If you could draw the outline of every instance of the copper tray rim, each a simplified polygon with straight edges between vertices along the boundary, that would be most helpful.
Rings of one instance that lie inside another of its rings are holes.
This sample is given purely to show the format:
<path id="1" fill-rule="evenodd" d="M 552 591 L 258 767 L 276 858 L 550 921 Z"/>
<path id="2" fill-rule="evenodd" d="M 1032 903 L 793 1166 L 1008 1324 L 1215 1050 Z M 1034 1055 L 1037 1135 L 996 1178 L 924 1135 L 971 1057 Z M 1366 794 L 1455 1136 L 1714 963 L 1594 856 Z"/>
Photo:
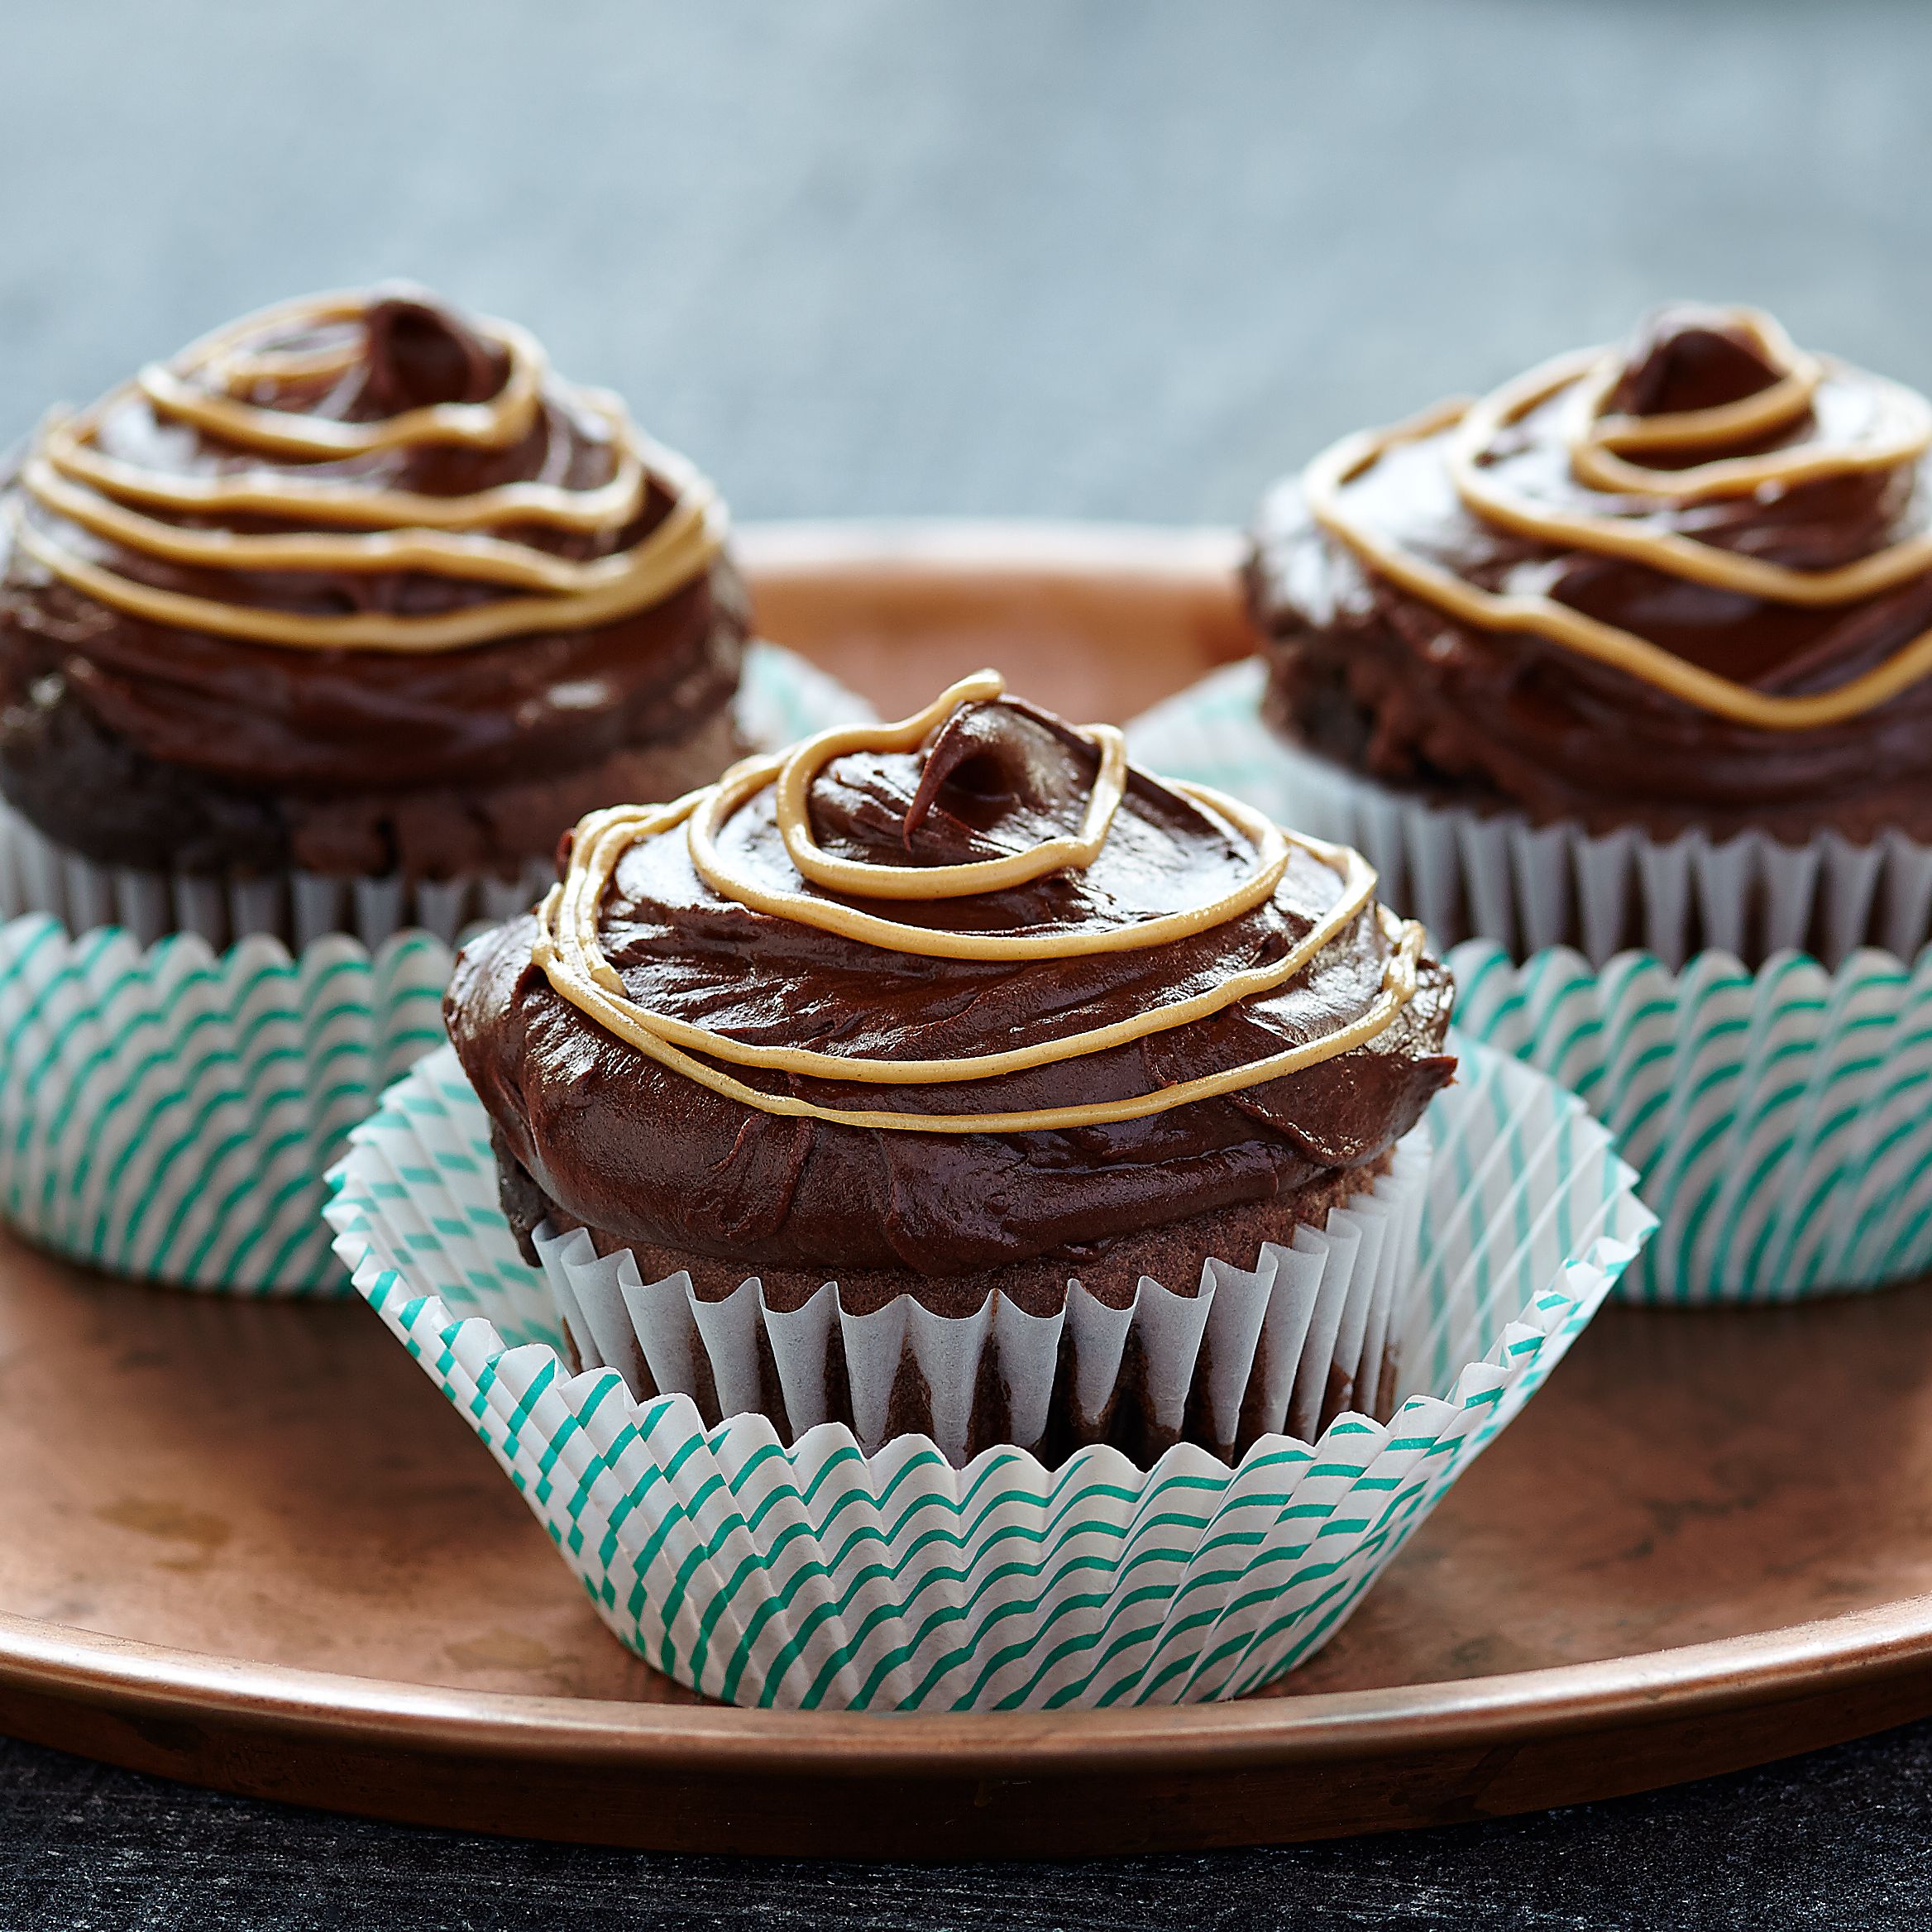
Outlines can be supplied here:
<path id="1" fill-rule="evenodd" d="M 1932 1593 L 1813 1622 L 1622 1657 L 1425 1684 L 1101 1712 L 911 1714 L 749 1710 L 698 1703 L 654 1704 L 449 1689 L 264 1663 L 145 1643 L 0 1611 L 0 1686 L 144 1717 L 222 1719 L 247 1729 L 466 1758 L 629 1766 L 640 1769 L 907 1778 L 1006 1777 L 1158 1767 L 1169 1772 L 1355 1761 L 1714 1716 L 1932 1669 Z"/>
<path id="2" fill-rule="evenodd" d="M 1097 519 L 911 516 L 750 521 L 733 527 L 732 543 L 748 574 L 761 584 L 846 578 L 860 570 L 876 581 L 913 580 L 921 586 L 949 577 L 991 585 L 1021 579 L 1088 581 L 1097 575 L 1213 591 L 1222 588 L 1246 556 L 1249 540 L 1241 530 L 1219 524 L 1170 524 Z"/>

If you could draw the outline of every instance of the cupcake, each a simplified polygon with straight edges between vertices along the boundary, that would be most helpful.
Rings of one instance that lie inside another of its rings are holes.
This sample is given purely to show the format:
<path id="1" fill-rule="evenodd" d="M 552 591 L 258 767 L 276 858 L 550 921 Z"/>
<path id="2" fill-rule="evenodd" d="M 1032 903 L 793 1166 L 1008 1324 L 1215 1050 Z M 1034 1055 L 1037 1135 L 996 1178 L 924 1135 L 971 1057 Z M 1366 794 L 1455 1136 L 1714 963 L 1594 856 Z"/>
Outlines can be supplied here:
<path id="1" fill-rule="evenodd" d="M 758 1410 L 789 1437 L 825 1419 L 855 1423 L 862 1442 L 923 1430 L 960 1457 L 1001 1441 L 1054 1455 L 1103 1439 L 1144 1460 L 1184 1436 L 1227 1451 L 1284 1424 L 1298 1386 L 1308 1437 L 1341 1408 L 1386 1409 L 1395 1386 L 1380 1341 L 1397 1329 L 1387 1300 L 1292 1337 L 1264 1294 L 1237 1361 L 1196 1359 L 1212 1282 L 1260 1270 L 1377 1201 L 1397 1219 L 1420 1151 L 1411 1133 L 1450 1074 L 1448 978 L 1373 896 L 1374 875 L 1358 855 L 1279 829 L 1238 801 L 1131 768 L 1117 730 L 1072 728 L 982 672 L 900 724 L 827 731 L 667 807 L 619 807 L 587 815 L 570 840 L 562 879 L 538 910 L 476 939 L 458 959 L 443 1016 L 456 1054 L 492 1124 L 505 1212 L 528 1259 L 546 1263 L 581 1360 L 612 1361 L 641 1394 L 677 1389 L 710 1415 Z"/>
<path id="2" fill-rule="evenodd" d="M 1559 356 L 1475 402 L 1454 400 L 1394 428 L 1346 438 L 1266 498 L 1255 530 L 1246 588 L 1267 666 L 1263 710 L 1284 753 L 1269 769 L 1290 801 L 1308 799 L 1322 830 L 1363 830 L 1394 902 L 1424 917 L 1437 942 L 1484 935 L 1521 953 L 1569 942 L 1597 960 L 1640 944 L 1676 963 L 1700 945 L 1722 946 L 1753 964 L 1782 946 L 1807 947 L 1832 962 L 1864 942 L 1909 954 L 1925 939 L 1932 896 L 1932 795 L 1923 742 L 1932 716 L 1932 545 L 1920 527 L 1932 405 L 1898 384 L 1795 347 L 1771 318 L 1748 310 L 1673 305 L 1653 315 L 1628 344 Z"/>
<path id="3" fill-rule="evenodd" d="M 714 778 L 755 741 L 777 744 L 868 710 L 800 660 L 747 636 L 746 604 L 715 493 L 685 462 L 639 434 L 615 398 L 560 382 L 525 331 L 457 313 L 416 292 L 389 290 L 289 303 L 224 329 L 79 414 L 49 420 L 14 461 L 0 496 L 0 1214 L 41 1246 L 112 1273 L 231 1293 L 346 1292 L 319 1220 L 325 1174 L 385 1085 L 441 1040 L 437 1009 L 459 930 L 525 906 L 553 876 L 556 843 L 586 811 L 617 798 L 673 798 Z"/>
<path id="4" fill-rule="evenodd" d="M 1127 767 L 1117 733 L 1072 729 L 980 675 L 901 725 L 830 733 L 667 809 L 610 811 L 586 820 L 540 911 L 471 944 L 447 1002 L 452 1042 L 418 1062 L 353 1133 L 325 1213 L 356 1287 L 505 1472 L 611 1633 L 652 1667 L 703 1695 L 752 1708 L 940 1711 L 1094 1709 L 1241 1696 L 1278 1680 L 1327 1642 L 1471 1462 L 1530 1399 L 1633 1260 L 1652 1226 L 1628 1169 L 1576 1095 L 1498 1049 L 1444 1034 L 1450 989 L 1352 853 L 1281 832 L 1236 802 Z"/>
<path id="5" fill-rule="evenodd" d="M 1671 306 L 1621 347 L 1562 356 L 1495 391 L 1336 445 L 1264 503 L 1246 581 L 1263 659 L 1221 674 L 1132 728 L 1136 753 L 1366 849 L 1389 899 L 1451 950 L 1464 1027 L 1571 1084 L 1615 1133 L 1662 1226 L 1622 1292 L 1662 1303 L 1775 1300 L 1912 1279 L 1932 1266 L 1932 1126 L 1921 1098 L 1932 1042 L 1932 543 L 1923 526 L 1932 404 L 1897 384 L 1795 347 L 1771 318 L 1748 310 Z"/>
<path id="6" fill-rule="evenodd" d="M 692 467 L 638 432 L 615 397 L 562 381 L 522 328 L 461 313 L 416 290 L 381 289 L 288 302 L 219 330 L 80 412 L 50 417 L 17 457 L 0 500 L 0 781 L 20 852 L 16 897 L 79 926 L 117 919 L 146 935 L 188 926 L 218 944 L 252 930 L 300 940 L 341 926 L 373 940 L 414 921 L 444 930 L 528 898 L 524 878 L 585 811 L 616 798 L 671 798 L 711 779 L 742 752 L 731 710 L 747 634 L 746 595 L 724 547 L 724 508 Z"/>
<path id="7" fill-rule="evenodd" d="M 1829 830 L 1864 842 L 1891 828 L 1932 840 L 1932 787 L 1925 743 L 1932 711 L 1932 544 L 1922 534 L 1921 470 L 1932 436 L 1932 408 L 1917 395 L 1861 370 L 1799 352 L 1771 318 L 1744 311 L 1673 306 L 1654 314 L 1625 347 L 1560 356 L 1486 397 L 1338 444 L 1263 505 L 1249 581 L 1253 615 L 1268 638 L 1270 719 L 1296 743 L 1384 785 L 1476 809 L 1518 809 L 1537 824 L 1572 819 L 1595 833 L 1629 826 L 1661 841 L 1697 828 L 1716 841 L 1754 830 L 1796 844 Z"/>

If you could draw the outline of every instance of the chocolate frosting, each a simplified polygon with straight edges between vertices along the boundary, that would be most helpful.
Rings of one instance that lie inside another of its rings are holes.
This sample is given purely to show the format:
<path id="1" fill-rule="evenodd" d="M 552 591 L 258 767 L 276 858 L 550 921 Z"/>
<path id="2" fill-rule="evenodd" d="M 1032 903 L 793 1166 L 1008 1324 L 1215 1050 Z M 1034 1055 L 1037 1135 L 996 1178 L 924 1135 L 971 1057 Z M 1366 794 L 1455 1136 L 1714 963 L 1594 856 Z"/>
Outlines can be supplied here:
<path id="1" fill-rule="evenodd" d="M 892 1131 L 777 1115 L 713 1091 L 619 1041 L 561 996 L 532 958 L 538 922 L 526 916 L 479 938 L 460 957 L 444 1009 L 452 1040 L 509 1153 L 564 1214 L 624 1241 L 767 1268 L 897 1269 L 948 1279 L 1045 1255 L 1078 1265 L 1137 1233 L 1241 1203 L 1280 1200 L 1313 1181 L 1375 1161 L 1415 1122 L 1454 1067 L 1442 1051 L 1452 994 L 1445 973 L 1423 959 L 1413 996 L 1374 1041 L 1283 1078 L 1129 1121 L 1022 1133 Z M 1337 874 L 1298 847 L 1273 895 L 1238 917 L 1169 944 L 1023 961 L 937 958 L 887 950 L 720 897 L 700 878 L 681 825 L 640 839 L 623 853 L 598 909 L 601 949 L 631 1000 L 738 1042 L 808 1048 L 869 1061 L 968 1059 L 1093 1031 L 1285 955 L 1341 893 Z M 830 760 L 806 794 L 810 830 L 825 854 L 882 866 L 930 868 L 992 860 L 1079 830 L 1101 758 L 1093 741 L 1050 715 L 1010 701 L 964 705 L 916 752 L 855 751 Z M 1383 988 L 1393 940 L 1372 902 L 1286 985 L 1187 1026 L 987 1079 L 891 1087 L 733 1066 L 739 1080 L 833 1107 L 974 1113 L 1053 1108 L 1145 1093 L 1332 1034 L 1370 1008 Z M 950 933 L 1103 933 L 1200 902 L 1239 883 L 1254 862 L 1248 842 L 1209 807 L 1131 768 L 1111 832 L 1093 863 L 978 897 L 857 901 L 808 886 L 788 859 L 769 789 L 729 818 L 719 842 L 736 868 L 787 888 Z"/>
<path id="2" fill-rule="evenodd" d="M 745 624 L 744 595 L 723 557 L 658 602 L 587 628 L 546 628 L 442 651 L 297 648 L 158 622 L 100 602 L 0 535 L 0 704 L 17 714 L 77 707 L 88 728 L 139 759 L 187 769 L 222 786 L 318 794 L 411 786 L 485 786 L 581 768 L 623 748 L 671 739 L 721 709 L 735 687 Z M 328 459 L 237 446 L 131 384 L 90 412 L 93 453 L 165 479 L 294 479 L 453 499 L 527 481 L 592 491 L 616 473 L 612 402 L 545 374 L 528 430 L 500 447 L 430 439 Z M 316 321 L 297 313 L 245 342 L 249 355 L 271 368 L 309 356 L 318 374 L 265 373 L 231 385 L 235 399 L 315 423 L 373 424 L 440 404 L 486 404 L 505 391 L 511 357 L 482 326 L 418 291 L 372 294 L 360 313 Z M 528 595 L 505 582 L 414 569 L 234 570 L 172 561 L 79 526 L 24 488 L 16 471 L 0 507 L 117 578 L 247 610 L 334 617 L 369 613 L 414 619 Z M 681 485 L 650 461 L 644 500 L 624 525 L 583 530 L 507 519 L 476 531 L 574 562 L 612 556 L 635 546 L 670 515 Z M 260 535 L 342 529 L 327 519 L 227 509 L 202 514 L 139 501 L 141 514 L 182 528 Z"/>
<path id="3" fill-rule="evenodd" d="M 1738 722 L 1542 635 L 1471 624 L 1395 582 L 1315 518 L 1298 481 L 1271 492 L 1260 510 L 1247 578 L 1252 611 L 1270 640 L 1270 714 L 1279 725 L 1315 749 L 1399 788 L 1519 806 L 1534 820 L 1579 819 L 1595 831 L 1634 823 L 1666 838 L 1696 824 L 1719 835 L 1752 825 L 1801 839 L 1826 825 L 1864 837 L 1891 825 L 1932 838 L 1932 681 L 1916 681 L 1884 703 L 1839 722 L 1788 729 Z M 1540 594 L 1757 692 L 1829 692 L 1889 662 L 1932 627 L 1932 569 L 1857 600 L 1804 606 L 1719 587 L 1581 543 L 1543 542 L 1501 525 L 1459 496 L 1448 461 L 1457 425 L 1447 421 L 1420 437 L 1389 442 L 1343 492 L 1349 515 L 1375 536 L 1488 592 Z M 1566 386 L 1509 424 L 1478 458 L 1478 473 L 1541 509 L 1606 518 L 1809 573 L 1848 565 L 1923 535 L 1928 524 L 1924 454 L 1786 484 L 1684 500 L 1599 490 L 1576 474 L 1562 429 L 1572 397 Z M 1636 421 L 1735 404 L 1765 393 L 1786 374 L 1739 312 L 1678 304 L 1653 314 L 1624 350 L 1604 408 Z M 1820 445 L 1852 447 L 1900 392 L 1863 371 L 1821 358 L 1811 405 L 1773 431 L 1643 459 L 1655 470 Z"/>

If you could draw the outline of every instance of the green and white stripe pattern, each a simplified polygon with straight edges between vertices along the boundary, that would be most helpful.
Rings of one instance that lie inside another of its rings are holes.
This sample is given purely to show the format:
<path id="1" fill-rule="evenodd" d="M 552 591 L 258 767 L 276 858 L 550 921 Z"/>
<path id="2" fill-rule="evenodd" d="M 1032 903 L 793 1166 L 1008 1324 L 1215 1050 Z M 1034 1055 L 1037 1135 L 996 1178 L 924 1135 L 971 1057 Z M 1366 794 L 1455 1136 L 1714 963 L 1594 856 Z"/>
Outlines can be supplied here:
<path id="1" fill-rule="evenodd" d="M 401 935 L 371 954 L 346 935 L 317 940 L 294 960 L 277 941 L 256 936 L 218 956 L 198 937 L 176 935 L 144 951 L 119 929 L 100 929 L 74 940 L 52 917 L 33 914 L 0 926 L 0 1210 L 29 1239 L 68 1258 L 116 1274 L 181 1285 L 246 1293 L 344 1293 L 349 1285 L 320 1218 L 324 1175 L 388 1083 L 442 1037 L 438 1006 L 451 963 L 448 949 L 423 933 Z"/>
<path id="2" fill-rule="evenodd" d="M 357 1131 L 328 1212 L 356 1285 L 504 1466 L 617 1637 L 655 1667 L 693 1689 L 739 1705 L 888 1710 L 1026 1709 L 1198 1700 L 1242 1695 L 1279 1676 L 1321 1646 L 1470 1461 L 1538 1386 L 1633 1256 L 1652 1223 L 1602 1129 L 1574 1098 L 1532 1070 L 1478 1045 L 1430 1117 L 1437 1148 L 1401 1353 L 1404 1399 L 1388 1426 L 1345 1414 L 1313 1445 L 1266 1436 L 1233 1468 L 1184 1445 L 1142 1472 L 1112 1449 L 1085 1449 L 1052 1471 L 1016 1449 L 992 1449 L 958 1470 L 924 1437 L 900 1437 L 868 1456 L 841 1425 L 823 1424 L 787 1448 L 763 1418 L 740 1414 L 708 1431 L 684 1396 L 634 1401 L 614 1370 L 568 1374 L 543 1276 L 520 1262 L 498 1208 L 485 1115 L 447 1050 L 423 1061 Z"/>
<path id="3" fill-rule="evenodd" d="M 1134 755 L 1155 768 L 1224 786 L 1289 824 L 1360 844 L 1383 875 L 1382 896 L 1424 920 L 1437 939 L 1479 933 L 1451 951 L 1461 1026 L 1573 1086 L 1613 1131 L 1662 1228 L 1618 1289 L 1621 1298 L 1669 1303 L 1774 1301 L 1909 1280 L 1932 1268 L 1932 951 L 1905 964 L 1925 933 L 1932 897 L 1932 849 L 1894 838 L 1861 849 L 1829 834 L 1807 848 L 1713 846 L 1692 834 L 1666 847 L 1624 834 L 1568 843 L 1563 827 L 1528 832 L 1514 821 L 1473 825 L 1325 768 L 1281 744 L 1258 715 L 1265 667 L 1251 659 L 1204 680 L 1128 727 Z M 1697 929 L 1746 939 L 1819 932 L 1834 971 L 1786 945 L 1752 973 L 1729 949 L 1690 950 Z M 1619 950 L 1636 918 L 1653 950 Z M 1586 942 L 1581 952 L 1542 940 L 1572 929 Z M 1876 925 L 1891 951 L 1858 944 Z"/>
<path id="4" fill-rule="evenodd" d="M 1598 971 L 1575 952 L 1552 949 L 1516 968 L 1499 945 L 1472 940 L 1451 952 L 1461 1027 L 1572 1087 L 1610 1128 L 1662 1227 L 1619 1290 L 1623 1298 L 1668 1303 L 1776 1301 L 1910 1279 L 1932 1271 L 1932 949 L 1910 967 L 1883 951 L 1855 951 L 1833 973 L 1795 952 L 1776 955 L 1754 975 L 1724 954 L 1702 953 L 1676 974 L 1646 954 L 1624 954 Z"/>
<path id="5" fill-rule="evenodd" d="M 320 1217 L 324 1174 L 345 1150 L 347 1129 L 371 1112 L 384 1088 L 442 1037 L 438 1007 L 452 956 L 447 947 L 422 930 L 391 934 L 401 900 L 395 882 L 358 882 L 359 922 L 383 936 L 374 954 L 346 934 L 318 937 L 293 958 L 278 940 L 255 933 L 219 956 L 193 931 L 164 937 L 144 951 L 128 932 L 102 924 L 70 939 L 59 916 L 82 906 L 111 917 L 129 881 L 120 874 L 85 885 L 85 861 L 33 870 L 10 868 L 0 830 L 0 901 L 41 908 L 0 927 L 0 1212 L 31 1241 L 69 1258 L 120 1275 L 234 1293 L 347 1294 L 350 1286 Z M 755 743 L 776 746 L 828 725 L 872 715 L 864 702 L 793 653 L 762 642 L 749 646 L 739 700 L 740 729 Z M 503 911 L 522 907 L 541 889 L 541 880 L 507 890 Z M 217 930 L 250 922 L 216 906 L 209 919 Z M 199 882 L 218 898 L 222 882 Z"/>

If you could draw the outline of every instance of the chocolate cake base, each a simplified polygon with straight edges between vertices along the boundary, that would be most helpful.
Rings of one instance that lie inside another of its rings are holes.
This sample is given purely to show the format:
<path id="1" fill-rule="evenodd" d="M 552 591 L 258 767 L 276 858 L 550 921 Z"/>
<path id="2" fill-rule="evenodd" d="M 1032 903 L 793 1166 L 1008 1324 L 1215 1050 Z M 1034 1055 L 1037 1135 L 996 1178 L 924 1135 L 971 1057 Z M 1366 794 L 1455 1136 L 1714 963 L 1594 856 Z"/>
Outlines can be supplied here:
<path id="1" fill-rule="evenodd" d="M 1511 763 L 1509 788 L 1479 773 L 1451 771 L 1389 729 L 1381 714 L 1353 692 L 1351 669 L 1372 659 L 1375 648 L 1353 637 L 1333 656 L 1298 637 L 1264 641 L 1263 654 L 1270 669 L 1261 716 L 1285 742 L 1405 797 L 1484 815 L 1519 814 L 1534 825 L 1576 822 L 1595 837 L 1628 830 L 1663 844 L 1696 830 L 1717 844 L 1753 831 L 1796 847 L 1830 831 L 1853 844 L 1871 844 L 1894 830 L 1920 844 L 1932 843 L 1932 798 L 1920 783 L 1835 790 L 1796 802 L 1767 799 L 1744 806 L 1668 801 L 1634 791 L 1613 800 L 1576 785 L 1560 768 L 1524 758 Z M 1447 712 L 1440 709 L 1431 714 L 1440 730 Z M 1643 768 L 1642 755 L 1633 753 L 1633 768 Z"/>
<path id="2" fill-rule="evenodd" d="M 52 840 L 98 863 L 166 873 L 260 876 L 299 869 L 325 875 L 439 879 L 466 874 L 514 877 L 532 858 L 547 858 L 584 812 L 617 801 L 667 801 L 715 778 L 748 749 L 736 733 L 729 694 L 676 738 L 621 748 L 584 767 L 496 785 L 408 787 L 330 794 L 240 789 L 150 758 L 95 721 L 59 677 L 47 677 L 0 717 L 0 796 Z"/>
<path id="3" fill-rule="evenodd" d="M 840 1313 L 850 1317 L 874 1313 L 902 1294 L 943 1318 L 973 1316 L 997 1293 L 1032 1317 L 1051 1317 L 1064 1308 L 1070 1279 L 1112 1308 L 1131 1307 L 1145 1275 L 1184 1299 L 1198 1294 L 1203 1262 L 1213 1258 L 1251 1269 L 1265 1243 L 1289 1244 L 1298 1227 L 1324 1227 L 1330 1212 L 1370 1189 L 1392 1164 L 1393 1150 L 1359 1168 L 1332 1171 L 1284 1200 L 1242 1204 L 1126 1236 L 1086 1257 L 1042 1257 L 959 1277 L 925 1276 L 911 1270 L 774 1270 L 626 1241 L 569 1215 L 549 1200 L 492 1130 L 502 1204 L 526 1260 L 538 1264 L 533 1232 L 545 1222 L 557 1235 L 583 1228 L 600 1256 L 629 1251 L 645 1284 L 687 1273 L 700 1301 L 720 1303 L 755 1274 L 768 1310 L 795 1313 L 832 1279 L 837 1279 Z M 1102 1414 L 1081 1421 L 1072 1405 L 1072 1351 L 1064 1339 L 1045 1438 L 1026 1446 L 1050 1466 L 1090 1442 L 1108 1442 L 1144 1467 L 1179 1440 L 1192 1442 L 1227 1458 L 1237 1457 L 1262 1431 L 1246 1418 L 1235 1442 L 1213 1441 L 1203 1394 L 1212 1365 L 1206 1345 L 1196 1363 L 1185 1417 L 1179 1431 L 1155 1422 L 1136 1338 L 1130 1336 L 1117 1382 Z M 1007 1400 L 987 1353 L 973 1400 L 966 1454 L 1011 1441 Z M 892 1390 L 888 1434 L 932 1432 L 933 1393 L 909 1350 Z M 781 1381 L 761 1331 L 761 1410 L 791 1440 Z M 1331 1364 L 1317 1432 L 1358 1403 L 1355 1376 Z M 1376 1365 L 1369 1405 L 1380 1421 L 1392 1410 L 1396 1365 L 1392 1334 L 1389 1351 Z M 849 1427 L 854 1419 L 840 1356 L 834 1350 L 828 1408 Z M 695 1365 L 701 1385 L 689 1392 L 710 1424 L 723 1419 L 701 1351 Z M 1260 1389 L 1268 1374 L 1265 1333 L 1249 1373 L 1251 1387 Z M 661 1392 L 653 1388 L 633 1391 L 642 1399 Z"/>

